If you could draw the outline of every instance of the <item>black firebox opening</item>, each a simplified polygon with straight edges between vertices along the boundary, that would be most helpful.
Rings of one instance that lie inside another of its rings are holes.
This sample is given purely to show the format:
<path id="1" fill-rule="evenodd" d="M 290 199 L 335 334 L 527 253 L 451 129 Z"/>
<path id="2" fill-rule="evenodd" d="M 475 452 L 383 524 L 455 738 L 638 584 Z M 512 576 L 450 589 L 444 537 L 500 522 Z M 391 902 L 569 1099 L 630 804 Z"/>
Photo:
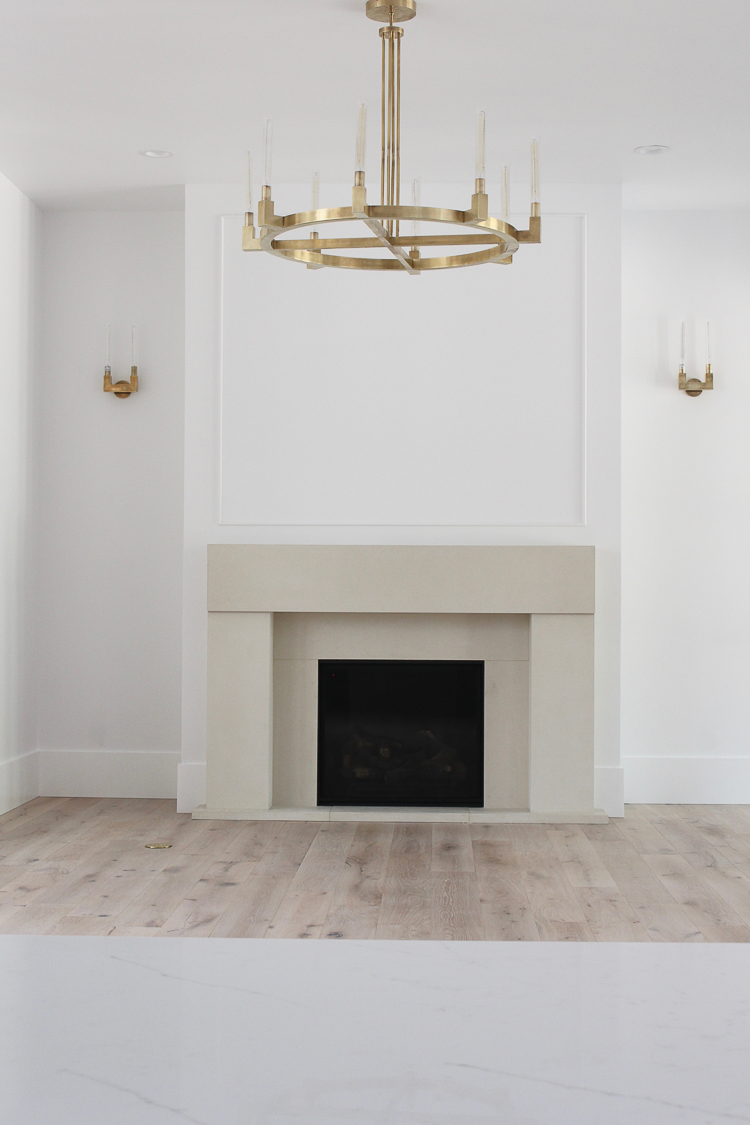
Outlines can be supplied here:
<path id="1" fill-rule="evenodd" d="M 318 774 L 318 805 L 465 807 L 483 807 L 484 664 L 480 661 L 319 661 Z"/>

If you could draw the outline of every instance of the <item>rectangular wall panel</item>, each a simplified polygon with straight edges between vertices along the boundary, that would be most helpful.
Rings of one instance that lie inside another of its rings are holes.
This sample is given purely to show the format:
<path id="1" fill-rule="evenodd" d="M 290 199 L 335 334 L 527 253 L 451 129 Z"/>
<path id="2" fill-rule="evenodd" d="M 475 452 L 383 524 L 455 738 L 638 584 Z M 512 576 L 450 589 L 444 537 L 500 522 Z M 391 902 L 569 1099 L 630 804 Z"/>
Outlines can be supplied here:
<path id="1" fill-rule="evenodd" d="M 512 266 L 484 266 L 417 277 L 329 269 L 312 272 L 298 264 L 240 250 L 241 217 L 224 217 L 221 314 L 220 521 L 225 524 L 296 525 L 578 525 L 584 521 L 585 306 L 584 217 L 556 214 L 543 221 L 543 245 L 521 247 Z"/>

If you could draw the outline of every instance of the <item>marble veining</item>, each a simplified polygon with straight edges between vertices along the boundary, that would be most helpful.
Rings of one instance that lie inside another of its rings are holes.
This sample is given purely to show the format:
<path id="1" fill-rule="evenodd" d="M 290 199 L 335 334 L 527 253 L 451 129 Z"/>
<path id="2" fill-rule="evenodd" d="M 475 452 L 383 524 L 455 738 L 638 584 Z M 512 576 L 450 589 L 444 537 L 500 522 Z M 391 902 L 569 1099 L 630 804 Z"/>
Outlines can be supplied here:
<path id="1" fill-rule="evenodd" d="M 3 999 L 0 1026 L 0 1117 L 5 1125 L 164 1125 L 181 1122 L 203 1125 L 443 1125 L 476 1121 L 528 1125 L 713 1125 L 750 1121 L 750 1087 L 745 1076 L 750 1049 L 750 962 L 745 945 L 662 944 L 365 942 L 327 943 L 117 938 L 0 936 L 0 985 Z"/>

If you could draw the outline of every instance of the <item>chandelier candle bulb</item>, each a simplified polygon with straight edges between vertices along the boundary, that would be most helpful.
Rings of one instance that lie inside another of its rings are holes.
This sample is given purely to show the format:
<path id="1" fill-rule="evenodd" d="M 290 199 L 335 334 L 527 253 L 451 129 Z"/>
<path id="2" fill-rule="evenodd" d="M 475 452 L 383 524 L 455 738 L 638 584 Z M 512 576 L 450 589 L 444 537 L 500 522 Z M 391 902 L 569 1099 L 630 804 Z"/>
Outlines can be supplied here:
<path id="1" fill-rule="evenodd" d="M 540 201 L 539 180 L 539 147 L 537 139 L 533 139 L 531 143 L 531 196 L 532 214 L 538 214 Z M 533 211 L 536 206 L 537 210 Z"/>
<path id="2" fill-rule="evenodd" d="M 136 333 L 135 326 L 134 323 L 131 327 L 131 365 L 134 369 L 136 365 Z"/>
<path id="3" fill-rule="evenodd" d="M 252 164 L 250 151 L 246 155 L 245 197 L 245 209 L 246 213 L 251 213 L 253 208 L 252 197 Z"/>
<path id="4" fill-rule="evenodd" d="M 107 339 L 106 350 L 106 368 L 111 370 L 111 326 L 107 323 L 106 330 Z"/>
<path id="5" fill-rule="evenodd" d="M 272 121 L 267 118 L 264 125 L 264 186 L 271 186 L 272 170 Z"/>
<path id="6" fill-rule="evenodd" d="M 312 176 L 312 211 L 318 210 L 319 206 L 319 172 L 314 172 Z"/>
<path id="7" fill-rule="evenodd" d="M 501 203 L 502 220 L 508 223 L 510 212 L 510 169 L 508 165 L 503 166 L 502 190 Z"/>
<path id="8" fill-rule="evenodd" d="M 359 109 L 356 153 L 355 172 L 360 172 L 364 173 L 365 169 L 366 141 L 367 115 L 367 108 L 365 104 L 361 104 Z"/>
<path id="9" fill-rule="evenodd" d="M 707 367 L 710 367 L 711 363 L 711 333 L 710 322 L 707 322 L 706 329 L 706 348 L 707 346 L 706 359 Z"/>
<path id="10" fill-rule="evenodd" d="M 485 153 L 486 149 L 485 128 L 485 111 L 480 111 L 478 117 L 477 140 L 476 167 L 476 176 L 477 180 L 485 180 Z M 477 185 L 477 190 L 481 190 Z"/>

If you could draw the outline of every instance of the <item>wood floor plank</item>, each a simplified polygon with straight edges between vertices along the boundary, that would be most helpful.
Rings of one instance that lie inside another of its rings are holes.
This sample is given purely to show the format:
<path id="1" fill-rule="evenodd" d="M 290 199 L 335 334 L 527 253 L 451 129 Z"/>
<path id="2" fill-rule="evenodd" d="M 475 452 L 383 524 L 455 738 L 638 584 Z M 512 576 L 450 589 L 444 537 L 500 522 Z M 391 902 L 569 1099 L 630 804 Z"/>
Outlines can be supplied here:
<path id="1" fill-rule="evenodd" d="M 228 906 L 212 931 L 212 937 L 235 938 L 261 938 L 265 937 L 269 927 L 294 877 L 294 872 L 290 870 L 281 871 L 277 874 L 257 872 L 257 864 L 254 870 L 243 884 Z"/>
<path id="2" fill-rule="evenodd" d="M 293 879 L 266 933 L 266 938 L 320 938 L 356 830 L 356 823 L 330 822 L 322 824 Z"/>
<path id="3" fill-rule="evenodd" d="M 524 885 L 522 871 L 508 834 L 503 838 L 487 832 L 474 834 L 473 846 L 482 920 L 485 938 L 489 940 L 539 940 L 539 934 Z"/>
<path id="4" fill-rule="evenodd" d="M 615 887 L 578 887 L 575 892 L 591 932 L 598 941 L 638 942 L 649 942 L 651 938 L 640 920 L 621 892 Z"/>
<path id="5" fill-rule="evenodd" d="M 464 940 L 475 941 L 484 939 L 484 930 L 476 879 L 468 872 L 460 871 L 448 874 L 434 874 L 430 877 L 432 912 L 431 916 L 430 937 L 434 940 Z"/>
<path id="6" fill-rule="evenodd" d="M 9 917 L 4 924 L 0 914 L 0 934 L 45 934 L 60 921 L 66 912 L 64 907 L 32 905 L 19 907 L 16 913 Z"/>
<path id="7" fill-rule="evenodd" d="M 334 894 L 334 898 L 321 936 L 328 939 L 375 939 L 382 900 L 383 884 L 394 832 L 394 824 L 362 823 L 358 826 Z"/>
<path id="8" fill-rule="evenodd" d="M 54 886 L 63 878 L 70 875 L 78 865 L 61 862 L 55 863 L 47 862 L 36 866 L 24 865 L 14 868 L 8 866 L 7 871 L 11 876 L 10 880 L 1 875 L 0 902 L 12 902 L 18 905 L 29 905 L 40 893 Z"/>
<path id="9" fill-rule="evenodd" d="M 646 857 L 646 861 L 696 928 L 705 934 L 704 925 L 711 931 L 726 926 L 731 928 L 743 926 L 743 919 L 701 878 L 701 874 L 681 855 L 653 855 Z"/>
<path id="10" fill-rule="evenodd" d="M 654 826 L 652 821 L 640 816 L 631 816 L 618 820 L 617 830 L 623 840 L 627 841 L 640 855 L 663 854 L 673 854 L 675 850 L 665 837 Z M 599 826 L 584 826 L 584 831 L 589 838 L 594 839 L 591 830 Z"/>
<path id="11" fill-rule="evenodd" d="M 0 837 L 13 826 L 19 823 L 29 823 L 40 814 L 62 805 L 69 799 L 58 797 L 38 797 L 12 810 L 0 815 Z"/>
<path id="12" fill-rule="evenodd" d="M 45 931 L 49 936 L 102 936 L 107 930 L 112 928 L 110 920 L 88 916 L 84 917 L 68 916 L 61 918 Z"/>
<path id="13" fill-rule="evenodd" d="M 271 837 L 257 865 L 254 875 L 260 876 L 285 872 L 295 874 L 310 848 L 321 826 L 319 823 L 291 821 L 282 823 L 281 830 Z"/>
<path id="14" fill-rule="evenodd" d="M 707 939 L 691 922 L 682 908 L 676 902 L 669 904 L 656 904 L 634 907 L 635 913 L 644 926 L 651 940 L 655 942 L 703 942 Z"/>
<path id="15" fill-rule="evenodd" d="M 244 822 L 230 821 L 206 821 L 207 829 L 197 834 L 179 849 L 187 854 L 208 856 L 214 859 L 220 858 L 242 832 L 244 827 Z"/>
<path id="16" fill-rule="evenodd" d="M 179 853 L 170 859 L 168 865 L 138 893 L 115 919 L 116 928 L 136 928 L 154 932 L 164 924 L 179 904 L 185 898 L 201 876 L 212 865 L 210 856 Z"/>
<path id="17" fill-rule="evenodd" d="M 473 873 L 475 869 L 470 826 L 466 824 L 434 824 L 432 828 L 431 857 L 431 872 L 436 874 Z"/>
<path id="18" fill-rule="evenodd" d="M 244 862 L 256 863 L 263 857 L 271 843 L 280 834 L 284 822 L 278 821 L 258 821 L 248 823 L 241 831 L 229 844 L 221 855 L 222 859 Z"/>
<path id="19" fill-rule="evenodd" d="M 404 874 L 397 868 L 393 874 L 386 874 L 383 884 L 383 892 L 376 934 L 377 939 L 404 940 L 427 940 L 431 937 L 432 923 L 432 887 L 429 873 Z"/>
<path id="20" fill-rule="evenodd" d="M 14 867 L 27 862 L 36 863 L 51 851 L 59 848 L 66 840 L 73 839 L 89 819 L 95 817 L 97 805 L 103 804 L 92 799 L 70 799 L 66 805 L 51 809 L 28 822 L 17 824 L 5 835 L 0 843 L 3 863 L 11 863 Z"/>
<path id="21" fill-rule="evenodd" d="M 65 905 L 72 909 L 96 890 L 122 863 L 123 855 L 128 853 L 120 842 L 110 844 L 98 851 L 87 853 L 87 858 L 66 876 L 58 880 L 47 889 L 39 892 L 34 901 L 42 905 Z"/>
<path id="22" fill-rule="evenodd" d="M 572 887 L 597 887 L 614 889 L 616 885 L 613 878 L 600 858 L 594 846 L 584 833 L 580 825 L 560 825 L 550 830 L 548 834 L 561 865 L 562 870 Z"/>
<path id="23" fill-rule="evenodd" d="M 386 872 L 387 875 L 398 875 L 404 878 L 413 878 L 429 875 L 431 868 L 432 834 L 432 825 L 426 824 L 397 823 L 394 827 L 391 849 Z"/>
<path id="24" fill-rule="evenodd" d="M 637 853 L 630 843 L 625 840 L 622 844 L 607 842 L 602 843 L 597 846 L 598 853 L 628 903 L 638 912 L 638 907 L 647 907 L 660 905 L 671 906 L 676 904 L 670 893 L 645 862 L 643 857 Z"/>
<path id="25" fill-rule="evenodd" d="M 705 854 L 700 853 L 687 853 L 684 858 L 698 872 L 703 883 L 724 900 L 739 916 L 745 925 L 750 925 L 750 880 L 733 865 L 718 867 L 713 862 L 707 862 Z"/>
<path id="26" fill-rule="evenodd" d="M 75 916 L 89 916 L 112 919 L 118 917 L 143 890 L 148 888 L 152 881 L 174 862 L 169 850 L 150 850 L 140 844 L 121 855 L 116 862 L 108 867 L 105 877 L 97 880 L 88 894 L 70 907 L 68 914 Z"/>
<path id="27" fill-rule="evenodd" d="M 660 818 L 654 821 L 654 825 L 658 830 L 679 853 L 684 855 L 690 853 L 703 855 L 709 863 L 726 867 L 730 864 L 717 850 L 707 837 L 697 826 L 685 819 L 676 816 L 667 818 Z"/>
<path id="28" fill-rule="evenodd" d="M 176 936 L 209 937 L 255 867 L 255 863 L 232 860 L 220 860 L 211 865 L 158 931 L 156 936 Z"/>

